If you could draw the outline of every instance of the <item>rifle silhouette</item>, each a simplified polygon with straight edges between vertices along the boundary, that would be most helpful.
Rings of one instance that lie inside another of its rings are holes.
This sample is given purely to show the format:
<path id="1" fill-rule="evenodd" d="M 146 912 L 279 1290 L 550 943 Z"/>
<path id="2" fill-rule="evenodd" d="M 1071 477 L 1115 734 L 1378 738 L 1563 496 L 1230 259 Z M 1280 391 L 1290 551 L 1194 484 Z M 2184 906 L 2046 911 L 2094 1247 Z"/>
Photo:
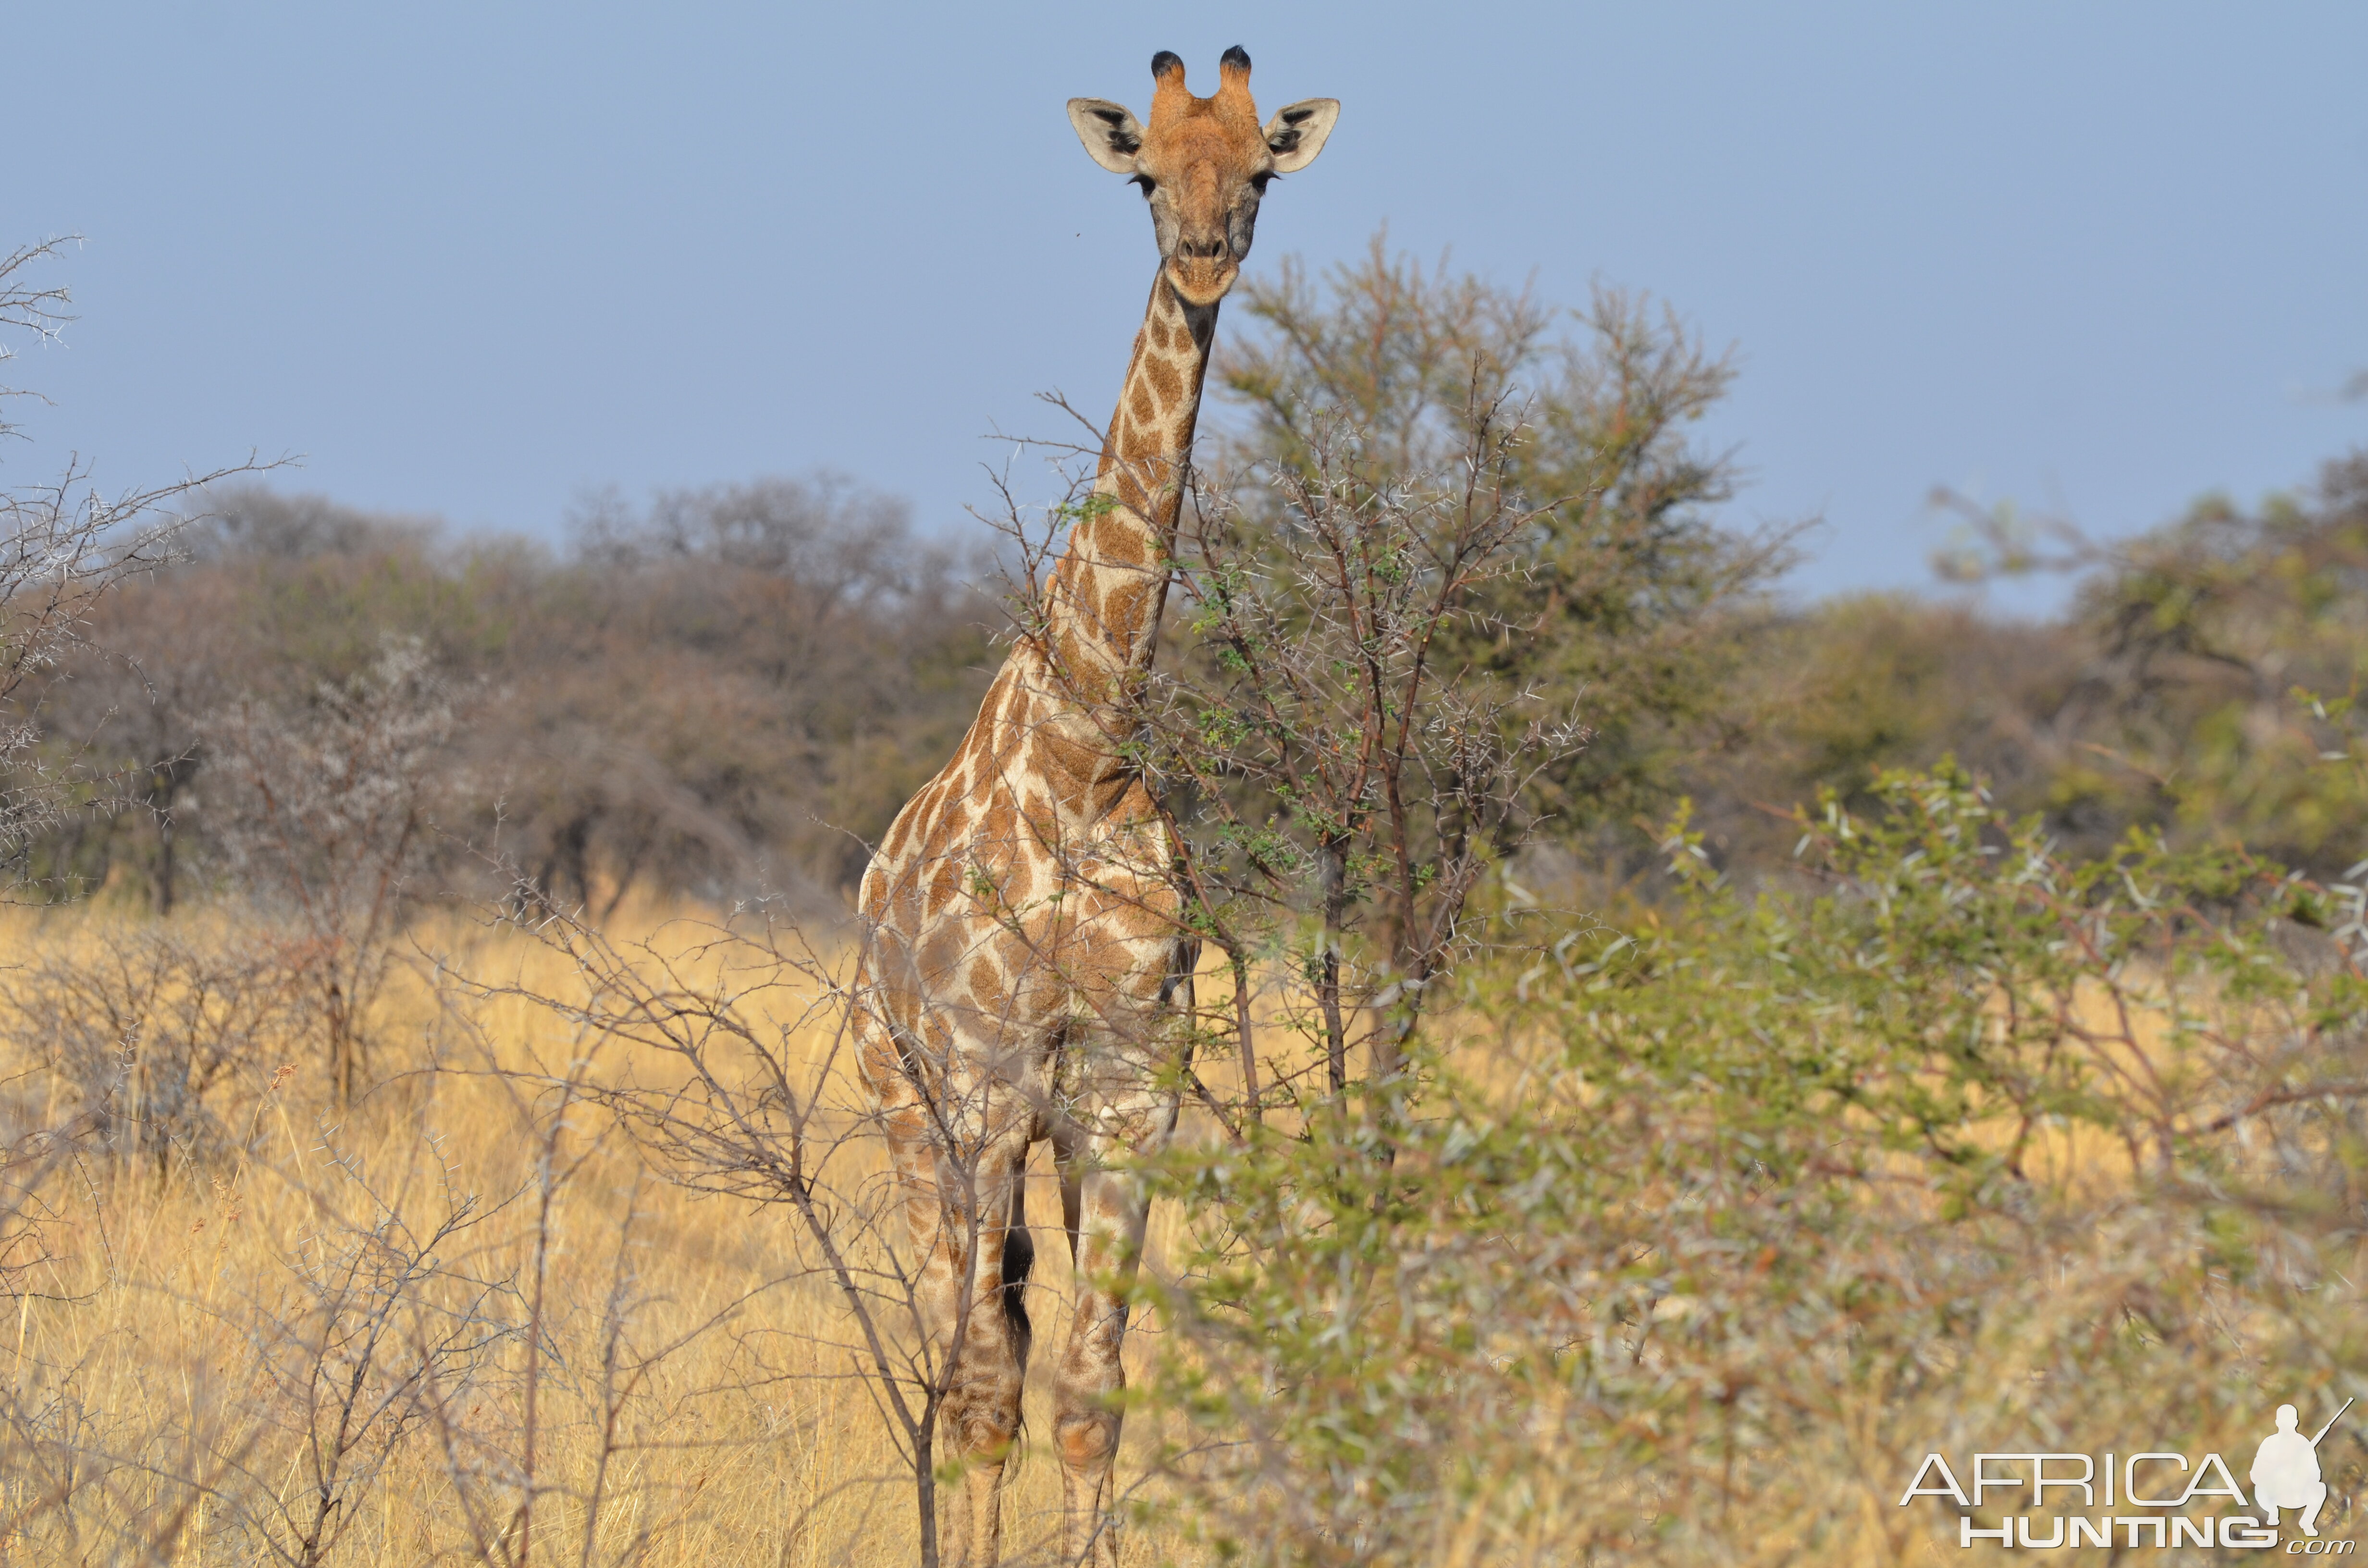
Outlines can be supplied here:
<path id="1" fill-rule="evenodd" d="M 2331 1427 L 2351 1406 L 2356 1399 L 2347 1399 L 2344 1404 L 2310 1440 L 2314 1449 Z"/>

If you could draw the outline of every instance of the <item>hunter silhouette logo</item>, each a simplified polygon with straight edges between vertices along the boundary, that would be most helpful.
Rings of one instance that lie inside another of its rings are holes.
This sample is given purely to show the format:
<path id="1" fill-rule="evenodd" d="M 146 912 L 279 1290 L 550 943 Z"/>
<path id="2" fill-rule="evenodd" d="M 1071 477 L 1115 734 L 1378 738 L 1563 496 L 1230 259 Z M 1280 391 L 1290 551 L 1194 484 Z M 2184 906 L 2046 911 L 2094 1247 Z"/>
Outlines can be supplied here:
<path id="1" fill-rule="evenodd" d="M 2248 1472 L 2250 1500 L 2220 1454 L 2205 1453 L 2198 1462 L 2179 1451 L 2158 1449 L 2128 1454 L 2020 1451 L 1975 1453 L 1962 1481 L 1942 1453 L 1928 1452 L 1898 1503 L 1907 1507 L 1918 1497 L 1944 1498 L 1957 1506 L 1960 1547 L 1986 1540 L 2007 1549 L 2186 1547 L 2262 1550 L 2280 1546 L 2280 1513 L 2293 1513 L 2302 1534 L 2284 1543 L 2285 1555 L 2351 1555 L 2355 1541 L 2321 1540 L 2317 1522 L 2329 1493 L 2321 1467 L 2320 1445 L 2355 1402 L 2349 1398 L 2314 1434 L 2301 1431 L 2297 1407 L 2282 1403 L 2274 1413 L 2274 1430 L 2260 1440 Z M 2001 1505 L 1987 1494 L 2009 1492 L 2019 1508 L 1985 1528 L 1975 1511 Z"/>
<path id="2" fill-rule="evenodd" d="M 2280 1404 L 2275 1414 L 2277 1430 L 2261 1441 L 2249 1473 L 2264 1527 L 2275 1528 L 2280 1509 L 2301 1510 L 2300 1525 L 2306 1537 L 2317 1538 L 2317 1517 L 2328 1494 L 2317 1456 L 2317 1445 L 2354 1401 L 2351 1399 L 2313 1436 L 2305 1439 L 2297 1430 L 2298 1412 L 2293 1404 Z"/>

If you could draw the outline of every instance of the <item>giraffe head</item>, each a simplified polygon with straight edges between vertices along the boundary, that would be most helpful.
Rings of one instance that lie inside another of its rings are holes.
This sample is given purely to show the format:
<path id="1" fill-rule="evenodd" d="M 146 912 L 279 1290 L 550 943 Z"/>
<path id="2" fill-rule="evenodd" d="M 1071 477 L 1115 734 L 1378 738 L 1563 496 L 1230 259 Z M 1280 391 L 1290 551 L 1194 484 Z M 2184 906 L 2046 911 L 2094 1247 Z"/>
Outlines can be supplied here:
<path id="1" fill-rule="evenodd" d="M 1122 105 L 1092 97 L 1069 100 L 1068 114 L 1089 154 L 1104 168 L 1131 177 L 1146 198 L 1166 275 L 1180 297 L 1194 305 L 1212 305 L 1230 289 L 1251 245 L 1260 199 L 1270 179 L 1306 168 L 1321 150 L 1338 115 L 1337 99 L 1307 99 L 1287 107 L 1260 126 L 1249 89 L 1250 59 L 1237 45 L 1222 56 L 1219 89 L 1209 97 L 1197 97 L 1187 88 L 1183 61 L 1163 51 L 1151 62 L 1156 84 L 1147 129 Z"/>

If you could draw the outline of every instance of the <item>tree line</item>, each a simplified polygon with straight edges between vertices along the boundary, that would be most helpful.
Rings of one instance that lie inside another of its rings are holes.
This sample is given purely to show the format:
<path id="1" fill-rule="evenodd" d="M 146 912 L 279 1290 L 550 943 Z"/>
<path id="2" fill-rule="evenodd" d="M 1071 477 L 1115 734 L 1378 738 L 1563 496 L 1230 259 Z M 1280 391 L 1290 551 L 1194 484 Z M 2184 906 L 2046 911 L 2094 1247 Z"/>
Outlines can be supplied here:
<path id="1" fill-rule="evenodd" d="M 46 744 L 78 767 L 89 804 L 31 845 L 34 884 L 60 897 L 111 889 L 163 910 L 245 880 L 266 808 L 344 793 L 336 736 L 411 796 L 404 875 L 426 887 L 463 887 L 493 863 L 514 864 L 552 897 L 603 913 L 637 891 L 727 899 L 758 887 L 820 899 L 859 875 L 868 842 L 967 723 L 989 653 L 990 608 L 955 550 L 916 538 L 903 504 L 829 479 L 801 478 L 662 494 L 640 508 L 606 496 L 582 508 L 564 550 L 515 539 L 454 539 L 425 521 L 373 514 L 253 486 L 211 494 L 170 565 L 126 583 L 93 609 L 85 647 L 48 673 L 35 707 Z"/>
<path id="2" fill-rule="evenodd" d="M 1652 873 L 1655 824 L 1684 798 L 1719 865 L 1751 878 L 1787 874 L 1791 807 L 1827 786 L 1860 802 L 1882 769 L 1960 759 L 2011 812 L 2036 812 L 2066 844 L 2095 853 L 2141 824 L 2193 843 L 2226 838 L 2327 875 L 2356 859 L 2363 811 L 2334 768 L 2290 766 L 2347 750 L 2353 683 L 2367 648 L 2368 453 L 2336 460 L 2307 487 L 2251 510 L 2215 497 L 2154 530 L 2102 545 L 2051 522 L 1938 496 L 1960 527 L 1938 567 L 1962 581 L 2052 570 L 2078 579 L 2068 608 L 2045 619 L 2000 615 L 1975 596 L 1855 595 L 1801 604 L 1776 591 L 1804 530 L 1723 527 L 1736 469 L 1694 433 L 1736 371 L 1665 307 L 1607 290 L 1576 311 L 1390 253 L 1379 235 L 1365 257 L 1318 278 L 1294 264 L 1245 289 L 1201 466 L 1261 527 L 1283 519 L 1326 419 L 1357 430 L 1357 451 L 1332 457 L 1370 505 L 1400 475 L 1449 461 L 1466 410 L 1486 403 L 1517 411 L 1522 436 L 1504 460 L 1527 520 L 1438 653 L 1522 724 L 1549 716 L 1586 737 L 1525 781 L 1523 867 L 1584 902 Z M 160 910 L 237 884 L 255 863 L 259 801 L 340 789 L 322 746 L 365 713 L 417 733 L 369 766 L 409 769 L 405 889 L 459 888 L 496 863 L 596 917 L 637 892 L 725 899 L 768 890 L 818 910 L 844 907 L 878 832 L 954 745 L 998 656 L 1009 595 L 986 550 L 916 528 L 903 501 L 826 475 L 586 500 L 560 543 L 451 535 L 431 520 L 379 515 L 234 479 L 207 490 L 168 561 L 145 561 L 90 603 L 74 649 L 21 676 L 22 734 L 80 799 L 20 846 L 33 885 L 62 898 L 104 890 Z M 1190 657 L 1191 618 L 1170 617 L 1167 661 Z"/>

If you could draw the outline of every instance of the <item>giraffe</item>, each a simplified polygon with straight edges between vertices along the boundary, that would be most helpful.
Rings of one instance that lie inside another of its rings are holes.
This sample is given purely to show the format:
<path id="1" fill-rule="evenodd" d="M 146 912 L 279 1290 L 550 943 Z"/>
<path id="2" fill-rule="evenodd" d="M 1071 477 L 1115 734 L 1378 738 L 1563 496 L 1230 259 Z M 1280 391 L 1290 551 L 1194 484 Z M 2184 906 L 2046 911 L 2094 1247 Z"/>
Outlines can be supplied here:
<path id="1" fill-rule="evenodd" d="M 1132 730 L 1128 704 L 1149 668 L 1164 605 L 1180 496 L 1220 301 L 1238 276 L 1268 182 L 1312 164 L 1338 119 L 1337 100 L 1299 101 L 1260 125 L 1249 89 L 1250 58 L 1237 46 L 1222 56 L 1218 91 L 1196 97 L 1176 53 L 1156 54 L 1148 127 L 1116 102 L 1074 98 L 1068 116 L 1093 161 L 1143 190 L 1160 259 L 1095 480 L 1031 624 L 1020 630 L 956 756 L 897 814 L 863 877 L 859 902 L 865 935 L 851 1014 L 861 1076 L 883 1128 L 916 1270 L 916 1304 L 939 1365 L 954 1369 L 937 1429 L 963 1475 L 943 1508 L 949 1561 L 990 1565 L 999 1554 L 999 1484 L 1019 1426 L 1032 1331 L 1022 1292 L 1034 1256 L 1022 1200 L 1024 1163 L 1034 1142 L 1053 1143 L 1077 1288 L 1057 1374 L 1053 1437 L 1062 1468 L 1065 1559 L 1115 1567 L 1118 1546 L 1110 1515 L 1129 1291 L 1144 1233 L 1148 1199 L 1130 1159 L 1157 1152 L 1175 1129 L 1196 949 L 1180 924 L 1166 824 L 1121 743 Z"/>

